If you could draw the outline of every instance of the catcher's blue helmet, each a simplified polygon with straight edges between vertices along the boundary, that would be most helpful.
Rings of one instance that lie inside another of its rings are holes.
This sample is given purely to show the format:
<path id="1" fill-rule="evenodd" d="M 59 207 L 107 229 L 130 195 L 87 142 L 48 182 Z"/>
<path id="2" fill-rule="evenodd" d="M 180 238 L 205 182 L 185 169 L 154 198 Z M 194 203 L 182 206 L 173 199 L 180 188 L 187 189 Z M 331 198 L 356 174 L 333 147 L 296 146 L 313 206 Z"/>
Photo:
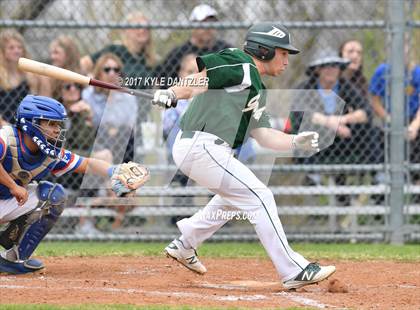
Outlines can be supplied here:
<path id="1" fill-rule="evenodd" d="M 29 135 L 43 153 L 56 159 L 60 154 L 65 141 L 65 134 L 64 123 L 68 117 L 65 108 L 61 103 L 54 99 L 42 96 L 27 95 L 21 102 L 17 110 L 16 117 L 16 121 L 17 127 L 21 129 L 25 134 Z M 62 122 L 62 128 L 58 137 L 49 137 L 44 134 L 40 126 L 40 120 L 49 120 L 58 122 Z"/>

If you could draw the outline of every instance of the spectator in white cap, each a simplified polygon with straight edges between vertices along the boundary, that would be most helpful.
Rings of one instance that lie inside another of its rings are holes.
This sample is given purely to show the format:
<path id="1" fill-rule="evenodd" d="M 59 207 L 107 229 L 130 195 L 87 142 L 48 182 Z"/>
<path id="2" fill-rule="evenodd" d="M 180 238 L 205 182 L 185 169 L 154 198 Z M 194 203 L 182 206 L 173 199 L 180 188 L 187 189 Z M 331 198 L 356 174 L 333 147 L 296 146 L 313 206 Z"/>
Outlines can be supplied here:
<path id="1" fill-rule="evenodd" d="M 193 53 L 199 56 L 219 51 L 232 46 L 221 40 L 217 40 L 217 33 L 216 29 L 206 28 L 196 28 L 192 30 L 190 39 L 182 45 L 178 46 L 171 50 L 163 62 L 156 69 L 156 76 L 163 77 L 170 77 L 174 78 L 178 76 L 177 73 L 179 72 L 181 61 L 185 55 Z M 206 4 L 200 4 L 193 9 L 188 20 L 191 22 L 213 22 L 218 21 L 217 12 L 214 8 Z"/>
<path id="2" fill-rule="evenodd" d="M 190 15 L 190 21 L 195 22 L 200 22 L 207 21 L 210 19 L 217 20 L 217 11 L 212 7 L 206 4 L 202 4 L 197 6 L 193 9 L 193 10 Z"/>

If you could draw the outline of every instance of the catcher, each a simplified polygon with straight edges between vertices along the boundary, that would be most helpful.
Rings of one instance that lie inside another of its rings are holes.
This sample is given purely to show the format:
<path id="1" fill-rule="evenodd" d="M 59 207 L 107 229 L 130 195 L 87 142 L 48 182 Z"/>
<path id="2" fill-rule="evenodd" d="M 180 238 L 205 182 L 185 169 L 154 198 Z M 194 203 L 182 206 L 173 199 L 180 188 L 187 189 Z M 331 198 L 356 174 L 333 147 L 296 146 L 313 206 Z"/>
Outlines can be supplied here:
<path id="1" fill-rule="evenodd" d="M 85 158 L 64 149 L 66 112 L 64 107 L 60 102 L 47 97 L 28 95 L 21 101 L 16 114 L 16 126 L 5 126 L 0 129 L 0 224 L 8 223 L 5 229 L 0 232 L 0 245 L 6 249 L 0 253 L 0 273 L 19 274 L 32 272 L 42 269 L 44 265 L 40 260 L 30 258 L 35 249 L 57 221 L 62 212 L 66 196 L 64 188 L 59 184 L 55 184 L 41 180 L 49 173 L 58 176 L 71 172 L 82 173 L 90 173 L 111 178 L 112 190 L 119 196 L 131 195 L 149 179 L 149 172 L 145 167 L 132 162 L 114 166 L 102 160 L 91 158 Z"/>

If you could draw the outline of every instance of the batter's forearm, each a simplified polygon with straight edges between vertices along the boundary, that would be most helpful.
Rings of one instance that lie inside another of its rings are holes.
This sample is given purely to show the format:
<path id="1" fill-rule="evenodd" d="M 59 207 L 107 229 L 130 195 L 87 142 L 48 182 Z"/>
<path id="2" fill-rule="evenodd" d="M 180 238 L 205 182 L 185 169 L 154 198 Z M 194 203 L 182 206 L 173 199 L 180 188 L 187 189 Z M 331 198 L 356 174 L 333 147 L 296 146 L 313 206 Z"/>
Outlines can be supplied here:
<path id="1" fill-rule="evenodd" d="M 175 94 L 177 99 L 189 99 L 193 97 L 206 91 L 207 91 L 207 87 L 195 86 L 174 86 L 170 88 Z"/>
<path id="2" fill-rule="evenodd" d="M 175 94 L 177 99 L 189 99 L 193 97 L 193 89 L 190 87 L 176 86 L 174 86 L 170 88 Z"/>
<path id="3" fill-rule="evenodd" d="M 179 84 L 174 86 L 170 88 L 175 94 L 177 99 L 189 99 L 208 90 L 207 77 L 206 69 L 198 73 L 190 75 L 184 78 Z"/>
<path id="4" fill-rule="evenodd" d="M 281 131 L 270 128 L 258 128 L 260 129 L 252 130 L 251 136 L 256 139 L 260 146 L 274 150 L 274 151 L 283 152 L 291 151 L 293 148 L 293 139 L 294 135 L 287 134 Z"/>
<path id="5" fill-rule="evenodd" d="M 293 148 L 293 139 L 294 135 L 287 134 L 280 131 L 277 131 L 272 140 L 268 139 L 265 143 L 267 145 L 263 146 L 271 149 L 275 151 L 282 152 L 291 151 Z"/>

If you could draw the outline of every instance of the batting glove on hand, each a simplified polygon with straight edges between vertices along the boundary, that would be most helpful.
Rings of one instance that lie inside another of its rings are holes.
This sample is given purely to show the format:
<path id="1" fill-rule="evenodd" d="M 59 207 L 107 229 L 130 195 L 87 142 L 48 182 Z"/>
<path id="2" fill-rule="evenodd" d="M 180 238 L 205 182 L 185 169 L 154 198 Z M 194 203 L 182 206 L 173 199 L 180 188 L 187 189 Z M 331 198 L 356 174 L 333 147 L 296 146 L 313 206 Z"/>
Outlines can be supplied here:
<path id="1" fill-rule="evenodd" d="M 292 145 L 294 150 L 308 151 L 315 152 L 319 152 L 319 135 L 317 132 L 309 131 L 305 131 L 293 136 Z"/>
<path id="2" fill-rule="evenodd" d="M 152 100 L 152 104 L 157 105 L 160 107 L 167 108 L 176 107 L 177 103 L 177 99 L 175 94 L 173 90 L 169 89 L 165 89 L 167 90 L 157 90 L 154 95 L 154 97 Z"/>

